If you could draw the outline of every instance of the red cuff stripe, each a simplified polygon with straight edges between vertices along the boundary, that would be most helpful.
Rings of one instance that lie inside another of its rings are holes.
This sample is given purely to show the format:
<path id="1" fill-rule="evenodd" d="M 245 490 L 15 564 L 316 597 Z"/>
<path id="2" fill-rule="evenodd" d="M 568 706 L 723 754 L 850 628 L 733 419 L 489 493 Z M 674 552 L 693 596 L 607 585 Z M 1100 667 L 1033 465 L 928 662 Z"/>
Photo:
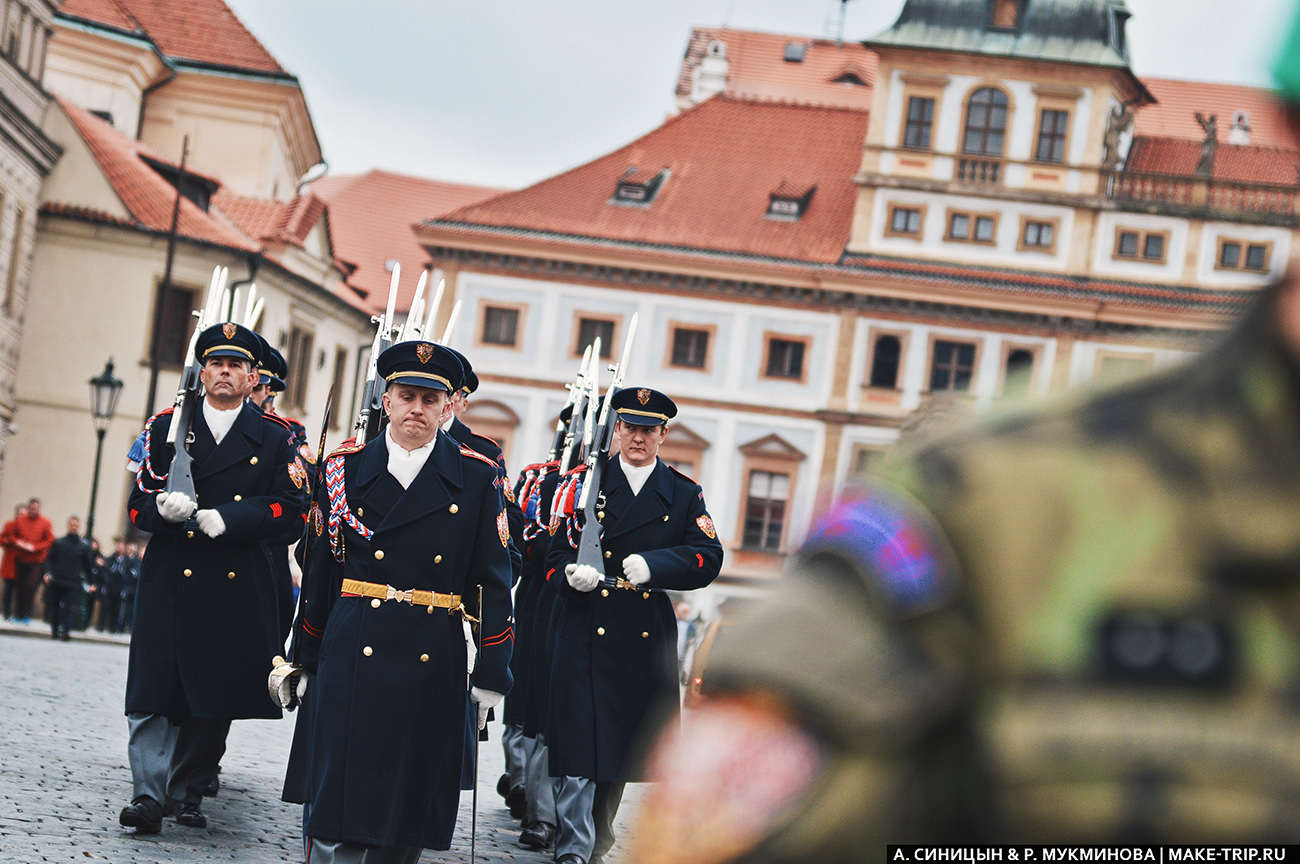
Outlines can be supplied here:
<path id="1" fill-rule="evenodd" d="M 697 553 L 698 567 L 702 569 L 704 565 L 703 559 L 701 553 Z"/>
<path id="2" fill-rule="evenodd" d="M 551 577 L 551 576 L 557 571 L 553 568 L 547 571 L 545 578 L 545 581 L 549 582 Z"/>
<path id="3" fill-rule="evenodd" d="M 273 518 L 281 518 L 283 511 L 282 505 L 278 502 L 271 502 L 269 505 Z"/>
<path id="4" fill-rule="evenodd" d="M 493 637 L 493 640 L 485 641 L 482 645 L 483 648 L 492 647 L 505 643 L 507 641 L 514 641 L 514 636 L 512 628 L 509 628 L 497 637 Z"/>
<path id="5" fill-rule="evenodd" d="M 311 626 L 307 620 L 303 617 L 302 622 L 302 627 L 305 632 L 312 636 L 318 637 L 322 636 L 322 633 Z"/>
<path id="6" fill-rule="evenodd" d="M 136 523 L 139 512 L 139 509 L 130 509 L 129 514 L 132 525 Z"/>

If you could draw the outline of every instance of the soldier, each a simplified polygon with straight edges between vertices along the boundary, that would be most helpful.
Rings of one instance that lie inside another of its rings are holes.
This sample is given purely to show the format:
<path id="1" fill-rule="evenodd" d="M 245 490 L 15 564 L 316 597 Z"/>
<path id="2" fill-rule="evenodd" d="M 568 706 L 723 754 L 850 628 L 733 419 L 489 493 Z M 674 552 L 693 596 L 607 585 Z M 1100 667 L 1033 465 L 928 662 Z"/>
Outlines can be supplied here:
<path id="1" fill-rule="evenodd" d="M 479 726 L 510 686 L 508 665 L 512 644 L 508 526 L 496 482 L 497 464 L 439 432 L 449 408 L 448 395 L 461 387 L 461 367 L 451 351 L 429 342 L 407 340 L 381 353 L 376 369 L 387 384 L 382 403 L 390 421 L 381 437 L 365 445 L 350 444 L 329 455 L 309 518 L 314 534 L 329 541 L 311 543 L 293 645 L 294 664 L 274 670 L 270 684 L 284 704 L 293 704 L 300 687 L 313 702 L 314 722 L 307 735 L 308 853 L 312 862 L 415 862 L 422 848 L 449 849 L 458 807 L 467 696 L 476 703 Z M 461 618 L 480 618 L 481 642 L 467 695 L 467 649 Z"/>
<path id="2" fill-rule="evenodd" d="M 648 388 L 629 387 L 616 392 L 610 405 L 618 417 L 614 431 L 620 453 L 608 460 L 596 498 L 606 574 L 617 577 L 617 588 L 605 585 L 594 567 L 575 563 L 576 552 L 563 529 L 553 534 L 546 564 L 548 580 L 564 573 L 561 598 L 555 610 L 549 720 L 546 731 L 558 816 L 554 858 L 561 864 L 587 864 L 600 859 L 615 842 L 612 826 L 626 782 L 642 779 L 631 750 L 653 713 L 679 711 L 675 616 L 667 592 L 707 587 L 719 573 L 723 554 L 700 486 L 656 457 L 678 408 L 668 396 Z"/>
<path id="3" fill-rule="evenodd" d="M 280 718 L 280 707 L 267 698 L 263 684 L 266 667 L 278 650 L 278 612 L 263 544 L 294 524 L 301 525 L 306 505 L 302 466 L 286 425 L 244 403 L 258 380 L 259 337 L 242 326 L 228 322 L 204 330 L 195 345 L 205 393 L 195 410 L 189 445 L 198 502 L 178 493 L 163 493 L 172 452 L 166 441 L 171 409 L 149 420 L 145 452 L 129 502 L 129 519 L 138 528 L 151 533 L 139 584 L 126 694 L 134 798 L 120 814 L 121 824 L 143 833 L 158 833 L 167 795 L 180 802 L 179 823 L 199 828 L 207 823 L 200 809 L 201 793 L 224 751 L 224 733 L 231 718 Z"/>
<path id="4" fill-rule="evenodd" d="M 667 780 L 646 802 L 636 861 L 757 862 L 885 860 L 885 843 L 920 841 L 1263 843 L 1300 840 L 1300 796 L 1296 793 L 1300 623 L 1300 282 L 1294 272 L 1266 290 L 1221 344 L 1185 365 L 1072 405 L 1007 419 L 926 444 L 869 488 L 847 495 L 823 516 L 791 571 L 762 608 L 717 639 L 705 678 L 712 699 L 694 718 L 688 735 L 660 743 L 653 772 Z M 1293 134 L 1300 132 L 1300 28 L 1296 29 L 1281 77 Z"/>

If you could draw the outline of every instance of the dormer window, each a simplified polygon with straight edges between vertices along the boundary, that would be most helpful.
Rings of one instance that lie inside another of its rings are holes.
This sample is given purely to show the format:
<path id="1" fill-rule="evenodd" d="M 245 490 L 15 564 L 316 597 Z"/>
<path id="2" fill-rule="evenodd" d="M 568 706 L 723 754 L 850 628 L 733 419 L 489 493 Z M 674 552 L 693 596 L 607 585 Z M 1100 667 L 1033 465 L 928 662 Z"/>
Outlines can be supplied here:
<path id="1" fill-rule="evenodd" d="M 613 202 L 623 204 L 647 206 L 652 203 L 658 191 L 669 172 L 668 168 L 656 169 L 641 169 L 631 166 L 617 182 Z"/>
<path id="2" fill-rule="evenodd" d="M 834 77 L 830 79 L 832 83 L 853 86 L 870 86 L 865 73 L 859 70 L 851 68 L 844 68 Z"/>
<path id="3" fill-rule="evenodd" d="M 218 183 L 208 178 L 180 168 L 172 164 L 140 153 L 139 158 L 189 200 L 203 211 L 208 211 L 211 197 L 220 187 Z"/>
<path id="4" fill-rule="evenodd" d="M 783 58 L 785 62 L 797 63 L 801 63 L 805 60 L 808 44 L 803 42 L 792 42 L 787 43 L 784 50 Z"/>
<path id="5" fill-rule="evenodd" d="M 1001 30 L 1013 30 L 1017 28 L 1020 0 L 993 0 L 991 8 L 990 29 Z"/>
<path id="6" fill-rule="evenodd" d="M 794 183 L 784 179 L 781 184 L 770 193 L 769 205 L 766 215 L 772 218 L 788 220 L 798 220 L 804 215 L 816 189 L 816 184 Z"/>

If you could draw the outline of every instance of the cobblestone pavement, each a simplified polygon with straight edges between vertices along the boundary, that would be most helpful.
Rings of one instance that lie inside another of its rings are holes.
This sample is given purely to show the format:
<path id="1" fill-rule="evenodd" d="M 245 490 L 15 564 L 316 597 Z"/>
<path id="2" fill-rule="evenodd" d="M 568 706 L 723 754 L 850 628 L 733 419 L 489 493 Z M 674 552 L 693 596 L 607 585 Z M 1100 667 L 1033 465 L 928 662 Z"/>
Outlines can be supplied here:
<path id="1" fill-rule="evenodd" d="M 118 812 L 131 796 L 123 702 L 128 653 L 121 644 L 85 640 L 57 643 L 38 627 L 20 635 L 20 628 L 0 627 L 0 864 L 43 862 L 301 862 L 301 808 L 279 801 L 280 785 L 293 731 L 292 717 L 279 721 L 238 721 L 232 726 L 219 797 L 206 800 L 207 829 L 184 828 L 167 819 L 161 836 L 137 838 L 117 824 Z M 526 851 L 517 845 L 519 823 L 510 818 L 494 788 L 503 765 L 498 725 L 493 724 L 480 772 L 477 852 L 481 861 L 548 862 L 551 854 Z M 470 794 L 462 793 L 461 816 L 451 851 L 425 853 L 422 862 L 464 862 L 469 860 Z M 630 786 L 618 825 L 629 824 L 643 790 Z M 605 859 L 616 864 L 617 854 Z"/>

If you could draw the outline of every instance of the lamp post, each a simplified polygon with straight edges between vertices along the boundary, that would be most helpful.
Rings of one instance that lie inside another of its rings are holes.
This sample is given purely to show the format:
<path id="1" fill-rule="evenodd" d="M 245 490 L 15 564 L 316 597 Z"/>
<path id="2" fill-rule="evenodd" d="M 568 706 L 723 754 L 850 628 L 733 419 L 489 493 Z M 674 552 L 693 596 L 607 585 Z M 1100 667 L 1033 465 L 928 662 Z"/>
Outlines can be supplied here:
<path id="1" fill-rule="evenodd" d="M 85 536 L 88 540 L 93 537 L 94 518 L 104 436 L 108 426 L 115 413 L 118 400 L 124 383 L 113 375 L 114 361 L 110 358 L 99 376 L 89 379 L 92 416 L 97 438 L 96 452 L 89 508 L 87 515 Z"/>

